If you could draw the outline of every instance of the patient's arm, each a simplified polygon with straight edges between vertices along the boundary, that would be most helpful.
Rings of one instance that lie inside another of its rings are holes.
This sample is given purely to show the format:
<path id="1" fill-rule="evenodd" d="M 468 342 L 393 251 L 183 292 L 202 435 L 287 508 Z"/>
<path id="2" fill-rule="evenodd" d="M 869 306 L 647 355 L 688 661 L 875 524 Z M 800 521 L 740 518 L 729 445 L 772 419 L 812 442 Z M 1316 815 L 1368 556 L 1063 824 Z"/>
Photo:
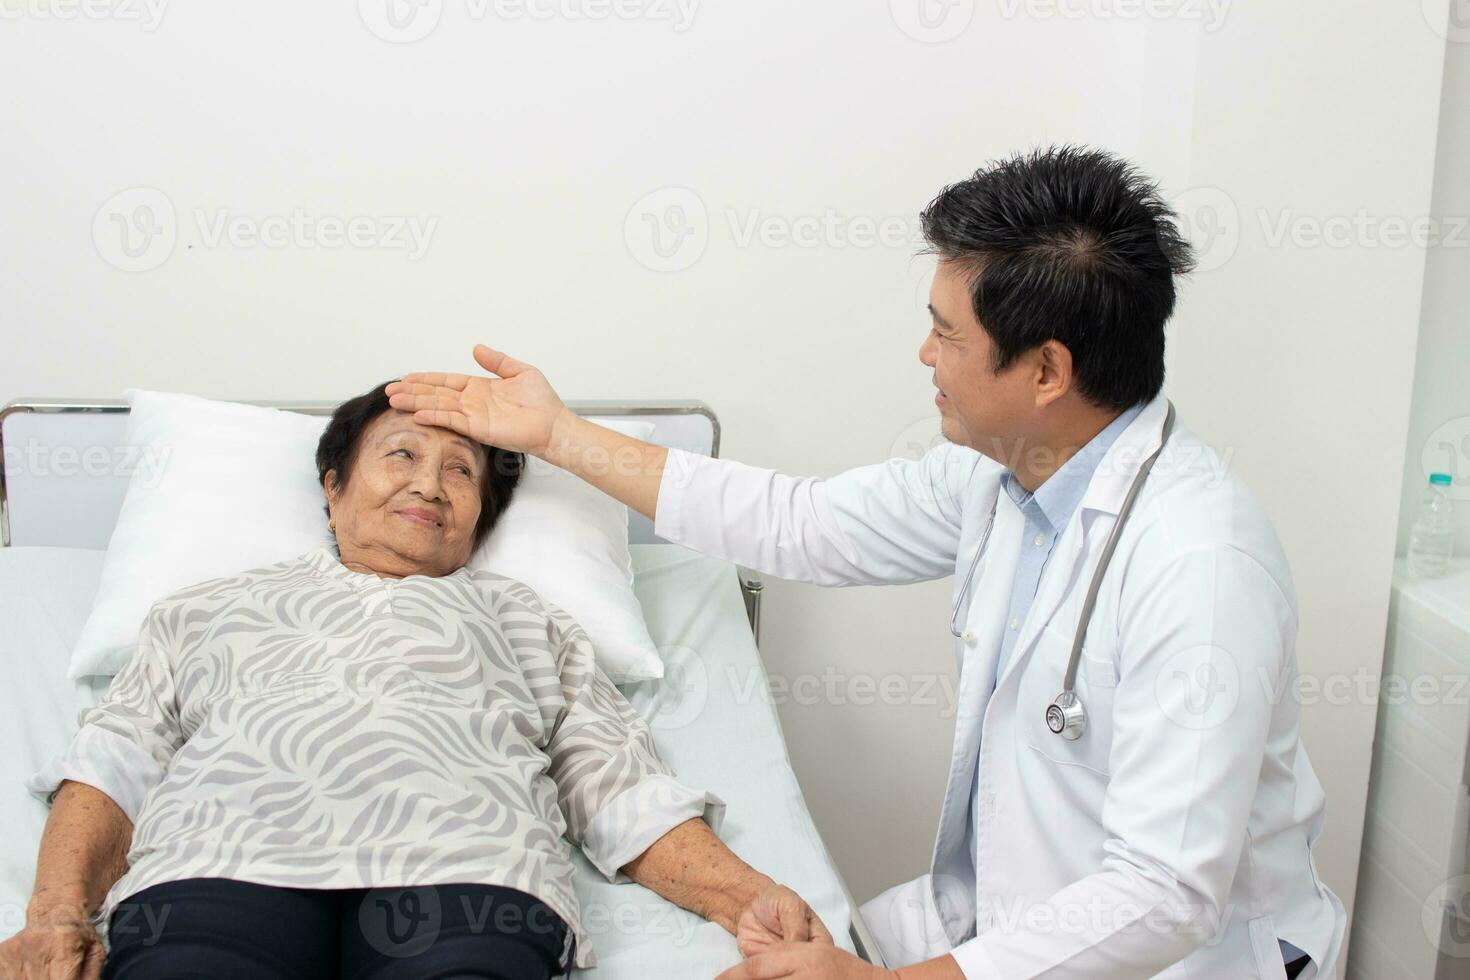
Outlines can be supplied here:
<path id="1" fill-rule="evenodd" d="M 0 977 L 94 977 L 101 970 L 102 950 L 90 922 L 112 885 L 124 874 L 136 814 L 184 739 L 178 721 L 171 658 L 173 632 L 156 606 L 145 620 L 136 651 L 112 681 L 103 700 L 80 715 L 80 727 L 68 750 L 30 778 L 26 786 L 52 805 L 40 849 L 34 889 L 23 931 L 0 946 Z M 55 963 L 52 973 L 35 964 Z"/>
<path id="2" fill-rule="evenodd" d="M 595 664 L 593 651 L 584 631 L 558 610 L 547 610 L 546 642 L 557 654 L 562 696 L 567 700 L 546 748 L 569 840 L 581 846 L 592 865 L 613 881 L 621 872 L 673 902 L 715 922 L 734 934 L 744 955 L 751 955 L 778 941 L 832 940 L 829 933 L 802 899 L 744 863 L 721 842 L 705 819 L 717 821 L 725 805 L 716 796 L 683 785 L 661 760 L 647 724 Z"/>
<path id="3" fill-rule="evenodd" d="M 673 828 L 622 869 L 629 877 L 672 902 L 718 924 L 736 936 L 743 955 L 755 955 L 774 942 L 832 941 L 829 931 L 807 904 L 795 893 L 752 868 L 727 848 L 704 821 L 695 817 Z"/>
<path id="4" fill-rule="evenodd" d="M 67 780 L 56 793 L 42 838 L 30 908 L 34 910 L 56 909 L 66 905 L 92 913 L 99 907 L 107 892 L 127 869 L 126 858 L 134 826 L 121 808 L 105 792 L 84 783 Z"/>
<path id="5" fill-rule="evenodd" d="M 57 790 L 41 843 L 35 882 L 22 931 L 0 945 L 0 975 L 7 977 L 35 976 L 88 978 L 99 976 L 104 954 L 90 920 L 112 885 L 123 875 L 134 825 L 110 796 L 87 784 L 68 780 Z"/>

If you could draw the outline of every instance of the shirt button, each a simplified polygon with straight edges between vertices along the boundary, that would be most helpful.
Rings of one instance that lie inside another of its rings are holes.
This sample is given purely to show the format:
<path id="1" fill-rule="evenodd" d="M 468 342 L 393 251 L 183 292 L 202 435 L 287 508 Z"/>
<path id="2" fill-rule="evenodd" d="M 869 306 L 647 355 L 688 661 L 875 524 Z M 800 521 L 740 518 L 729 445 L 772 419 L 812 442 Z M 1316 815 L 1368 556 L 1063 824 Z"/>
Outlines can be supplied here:
<path id="1" fill-rule="evenodd" d="M 1045 542 L 1045 538 L 1043 534 L 1038 533 L 1034 541 L 1035 546 L 1038 548 L 1042 548 Z"/>
<path id="2" fill-rule="evenodd" d="M 965 631 L 962 636 L 963 640 L 968 643 L 973 643 L 975 640 L 975 634 L 971 631 Z"/>
<path id="3" fill-rule="evenodd" d="M 1019 626 L 1019 619 L 1012 619 L 1009 624 L 1009 628 L 1013 631 L 1018 630 Z"/>

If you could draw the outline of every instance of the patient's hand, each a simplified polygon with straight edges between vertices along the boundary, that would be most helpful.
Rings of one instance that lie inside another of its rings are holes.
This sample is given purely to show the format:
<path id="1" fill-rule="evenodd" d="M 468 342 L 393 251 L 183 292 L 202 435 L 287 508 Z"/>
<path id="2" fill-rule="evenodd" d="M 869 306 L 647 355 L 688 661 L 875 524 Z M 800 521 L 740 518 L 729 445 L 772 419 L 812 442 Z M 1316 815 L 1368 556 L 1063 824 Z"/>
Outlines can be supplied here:
<path id="1" fill-rule="evenodd" d="M 392 408 L 415 413 L 418 422 L 448 428 L 480 443 L 536 456 L 543 455 L 552 438 L 554 427 L 567 408 L 539 370 L 482 344 L 474 349 L 476 363 L 497 377 L 476 377 L 460 374 L 418 372 L 405 375 L 402 380 L 386 386 Z"/>
<path id="2" fill-rule="evenodd" d="M 704 820 L 696 816 L 677 825 L 622 869 L 629 877 L 667 899 L 702 916 L 734 935 L 742 955 L 750 957 L 777 943 L 822 943 L 832 946 L 832 936 L 816 914 L 797 893 L 753 869 L 727 848 Z"/>
<path id="3" fill-rule="evenodd" d="M 749 957 L 757 955 L 776 943 L 787 942 L 812 942 L 832 944 L 832 936 L 814 910 L 794 891 L 782 885 L 772 884 L 743 909 L 736 923 L 737 944 L 743 956 Z"/>
<path id="4" fill-rule="evenodd" d="M 105 954 L 104 949 L 91 924 L 84 915 L 67 913 L 39 914 L 32 911 L 24 928 L 14 936 L 0 943 L 0 978 L 7 980 L 93 980 L 100 977 Z"/>

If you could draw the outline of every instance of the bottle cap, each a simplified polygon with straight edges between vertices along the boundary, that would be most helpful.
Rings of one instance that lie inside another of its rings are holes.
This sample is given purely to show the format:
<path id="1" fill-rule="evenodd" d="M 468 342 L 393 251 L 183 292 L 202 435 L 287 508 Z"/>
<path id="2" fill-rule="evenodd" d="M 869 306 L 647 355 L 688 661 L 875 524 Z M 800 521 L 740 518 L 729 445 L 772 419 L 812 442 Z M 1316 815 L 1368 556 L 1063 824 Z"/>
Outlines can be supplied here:
<path id="1" fill-rule="evenodd" d="M 1429 479 L 1429 484 L 1433 486 L 1442 486 L 1449 487 L 1452 483 L 1451 474 L 1435 472 L 1430 474 Z"/>

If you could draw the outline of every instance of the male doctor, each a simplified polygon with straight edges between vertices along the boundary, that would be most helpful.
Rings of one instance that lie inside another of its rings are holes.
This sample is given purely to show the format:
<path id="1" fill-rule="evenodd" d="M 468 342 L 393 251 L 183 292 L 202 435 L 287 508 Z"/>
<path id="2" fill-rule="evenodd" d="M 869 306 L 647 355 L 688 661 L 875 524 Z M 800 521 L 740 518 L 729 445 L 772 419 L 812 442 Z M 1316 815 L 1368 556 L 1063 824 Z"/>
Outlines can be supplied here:
<path id="1" fill-rule="evenodd" d="M 942 191 L 921 215 L 924 235 L 940 261 L 930 295 L 932 325 L 918 356 L 932 375 L 946 443 L 916 461 L 893 460 L 818 481 L 638 443 L 570 413 L 537 369 L 482 346 L 475 359 L 496 378 L 417 373 L 388 388 L 393 406 L 486 443 L 530 453 L 570 470 L 653 520 L 660 536 L 776 576 L 829 585 L 908 583 L 954 574 L 954 645 L 960 680 L 955 744 L 930 873 L 878 896 L 861 909 L 892 970 L 885 972 L 827 944 L 780 942 L 721 975 L 723 980 L 788 977 L 1149 978 L 1231 979 L 1333 976 L 1346 922 L 1340 901 L 1318 880 L 1310 848 L 1322 825 L 1324 797 L 1300 740 L 1294 647 L 1298 616 L 1288 565 L 1266 514 L 1205 443 L 1176 423 L 1163 389 L 1165 330 L 1189 253 L 1154 186 L 1123 160 L 1071 146 L 1007 158 Z"/>

